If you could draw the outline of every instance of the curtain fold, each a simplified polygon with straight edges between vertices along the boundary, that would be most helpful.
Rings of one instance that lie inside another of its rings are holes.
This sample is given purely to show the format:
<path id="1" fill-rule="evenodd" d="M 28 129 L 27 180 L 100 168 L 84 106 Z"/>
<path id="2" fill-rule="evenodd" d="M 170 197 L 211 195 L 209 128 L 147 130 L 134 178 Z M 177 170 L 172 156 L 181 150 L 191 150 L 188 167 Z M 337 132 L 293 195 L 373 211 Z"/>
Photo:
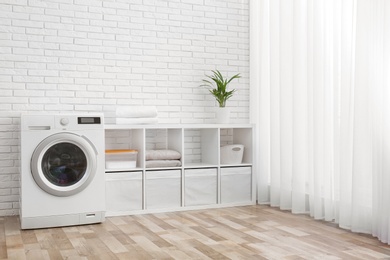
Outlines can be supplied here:
<path id="1" fill-rule="evenodd" d="M 258 23 L 250 25 L 257 27 L 258 40 L 254 43 L 258 56 L 251 58 L 260 60 L 254 70 L 259 76 L 257 98 L 261 103 L 251 102 L 252 111 L 258 111 L 257 117 L 251 121 L 258 123 L 260 170 L 258 200 L 296 213 L 309 213 L 313 218 L 334 221 L 344 228 L 357 232 L 369 233 L 390 244 L 390 46 L 390 3 L 384 0 L 261 0 L 251 14 L 259 16 Z"/>

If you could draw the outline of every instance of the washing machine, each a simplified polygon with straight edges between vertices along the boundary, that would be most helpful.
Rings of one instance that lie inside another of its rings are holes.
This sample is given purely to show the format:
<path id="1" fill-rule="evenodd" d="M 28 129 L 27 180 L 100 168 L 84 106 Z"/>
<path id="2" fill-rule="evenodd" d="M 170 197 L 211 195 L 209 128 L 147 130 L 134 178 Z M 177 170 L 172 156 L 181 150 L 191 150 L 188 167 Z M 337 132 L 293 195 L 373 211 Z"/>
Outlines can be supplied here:
<path id="1" fill-rule="evenodd" d="M 99 114 L 23 114 L 21 118 L 21 157 L 20 166 L 21 170 L 20 187 L 20 213 L 21 229 L 27 229 L 79 225 L 103 222 L 105 218 L 105 196 L 104 131 L 103 116 Z"/>

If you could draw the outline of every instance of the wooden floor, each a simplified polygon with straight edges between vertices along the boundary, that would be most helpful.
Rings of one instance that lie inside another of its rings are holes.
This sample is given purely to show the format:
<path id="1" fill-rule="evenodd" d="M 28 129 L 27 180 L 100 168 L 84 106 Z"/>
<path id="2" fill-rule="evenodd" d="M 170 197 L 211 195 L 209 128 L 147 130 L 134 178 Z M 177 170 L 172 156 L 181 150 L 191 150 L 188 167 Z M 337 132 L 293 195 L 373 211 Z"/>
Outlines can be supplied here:
<path id="1" fill-rule="evenodd" d="M 18 217 L 0 217 L 0 259 L 339 259 L 390 259 L 390 246 L 381 243 L 371 236 L 355 234 L 338 228 L 333 224 L 320 221 L 316 221 L 305 215 L 296 215 L 265 206 L 248 206 L 242 207 L 140 215 L 107 218 L 105 222 L 100 224 L 82 226 L 21 231 Z"/>

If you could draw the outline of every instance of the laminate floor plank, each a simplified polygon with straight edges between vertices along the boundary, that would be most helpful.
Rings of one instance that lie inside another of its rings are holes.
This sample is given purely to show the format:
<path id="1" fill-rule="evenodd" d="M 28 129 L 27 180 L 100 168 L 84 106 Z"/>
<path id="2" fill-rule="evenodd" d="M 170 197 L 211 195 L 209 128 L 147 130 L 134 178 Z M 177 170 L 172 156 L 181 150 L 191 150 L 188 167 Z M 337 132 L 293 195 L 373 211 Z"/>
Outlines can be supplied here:
<path id="1" fill-rule="evenodd" d="M 252 206 L 199 210 L 114 217 L 108 217 L 104 223 L 89 225 L 28 230 L 21 230 L 18 216 L 6 217 L 0 217 L 0 259 L 55 260 L 68 259 L 86 260 L 139 259 L 143 260 L 154 259 L 175 259 L 179 260 L 206 259 L 235 259 L 239 260 L 248 259 L 302 260 L 325 259 L 334 260 L 338 259 L 357 260 L 380 259 L 390 259 L 390 246 L 382 243 L 372 236 L 354 233 L 340 228 L 334 223 L 315 220 L 306 215 L 296 215 L 289 212 L 262 205 Z"/>

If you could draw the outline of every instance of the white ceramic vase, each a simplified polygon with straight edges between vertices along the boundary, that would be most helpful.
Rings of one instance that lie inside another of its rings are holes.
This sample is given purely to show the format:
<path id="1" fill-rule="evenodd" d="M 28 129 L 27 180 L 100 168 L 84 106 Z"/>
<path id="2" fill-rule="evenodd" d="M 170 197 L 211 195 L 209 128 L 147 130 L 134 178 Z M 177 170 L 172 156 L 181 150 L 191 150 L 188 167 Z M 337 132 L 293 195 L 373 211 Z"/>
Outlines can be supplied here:
<path id="1" fill-rule="evenodd" d="M 216 110 L 216 123 L 221 124 L 226 124 L 230 123 L 230 108 L 226 107 L 218 107 Z"/>

